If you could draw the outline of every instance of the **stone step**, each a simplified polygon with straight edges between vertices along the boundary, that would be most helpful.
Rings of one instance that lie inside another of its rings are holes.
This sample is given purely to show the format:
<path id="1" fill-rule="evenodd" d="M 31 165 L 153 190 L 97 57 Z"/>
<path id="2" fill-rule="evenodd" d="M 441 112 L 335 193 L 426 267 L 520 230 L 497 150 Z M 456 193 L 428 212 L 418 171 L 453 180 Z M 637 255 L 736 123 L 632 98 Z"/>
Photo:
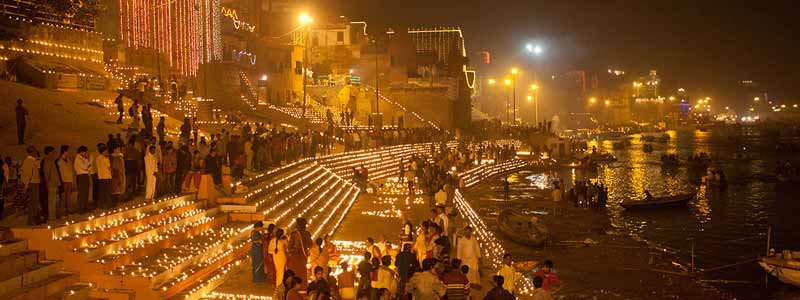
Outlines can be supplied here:
<path id="1" fill-rule="evenodd" d="M 10 255 L 18 252 L 22 252 L 27 250 L 27 240 L 7 240 L 0 243 L 0 257 Z"/>
<path id="2" fill-rule="evenodd" d="M 9 274 L 20 274 L 31 268 L 39 262 L 39 251 L 34 251 L 26 250 L 21 252 L 16 252 L 12 254 L 0 257 L 0 278 Z"/>
<path id="3" fill-rule="evenodd" d="M 196 226 L 211 221 L 218 212 L 217 208 L 206 210 L 198 208 L 166 219 L 163 219 L 157 223 L 150 223 L 131 231 L 122 232 L 118 234 L 110 239 L 99 241 L 87 247 L 74 249 L 75 252 L 84 252 L 86 258 L 90 261 L 95 261 L 106 255 L 124 253 L 154 240 L 161 240 L 164 238 L 159 236 L 167 234 L 171 231 L 184 231 L 184 227 Z"/>
<path id="4" fill-rule="evenodd" d="M 167 209 L 172 210 L 175 208 L 194 203 L 195 198 L 195 194 L 187 194 L 183 195 L 177 195 L 161 198 L 152 202 L 145 202 L 143 201 L 134 203 L 108 211 L 101 212 L 95 215 L 88 215 L 83 219 L 79 221 L 69 221 L 63 226 L 56 227 L 52 229 L 52 235 L 54 240 L 59 240 L 68 241 L 75 240 L 79 243 L 85 239 L 86 243 L 90 243 L 94 241 L 89 237 L 95 234 L 102 234 L 112 231 L 116 227 L 122 227 L 131 222 L 142 219 L 149 215 L 157 214 L 158 210 Z M 81 247 L 80 244 L 72 247 Z"/>
<path id="5" fill-rule="evenodd" d="M 327 235 L 332 236 L 335 231 L 339 226 L 357 199 L 360 192 L 358 188 L 349 183 L 342 187 L 341 197 L 335 201 L 336 205 L 329 208 L 325 207 L 318 209 L 312 217 L 312 223 L 310 232 L 313 237 L 320 237 Z M 320 221 L 316 221 L 318 217 Z"/>
<path id="6" fill-rule="evenodd" d="M 91 299 L 91 292 L 93 285 L 85 283 L 79 283 L 68 287 L 65 289 L 57 292 L 46 297 L 45 300 L 86 300 Z"/>
<path id="7" fill-rule="evenodd" d="M 208 230 L 218 228 L 229 221 L 227 214 L 216 214 L 212 220 L 191 226 L 182 228 L 182 230 L 174 230 L 160 235 L 156 238 L 148 240 L 147 243 L 138 243 L 135 247 L 128 249 L 123 253 L 114 253 L 106 255 L 92 262 L 101 264 L 103 271 L 108 272 L 129 264 L 133 263 L 138 260 L 154 255 L 165 249 L 184 242 L 192 240 L 195 236 L 200 235 Z"/>
<path id="8" fill-rule="evenodd" d="M 95 227 L 90 230 L 76 232 L 72 235 L 60 238 L 61 241 L 71 248 L 82 248 L 97 242 L 110 239 L 124 232 L 134 230 L 139 227 L 149 224 L 156 224 L 166 219 L 175 217 L 190 211 L 203 208 L 205 205 L 205 201 L 182 201 L 172 205 L 142 212 L 134 216 L 114 221 L 107 225 Z"/>
<path id="9" fill-rule="evenodd" d="M 4 291 L 9 291 L 20 288 L 23 288 L 57 274 L 64 268 L 60 261 L 44 261 L 39 263 L 29 266 L 14 273 L 0 274 L 0 294 Z"/>

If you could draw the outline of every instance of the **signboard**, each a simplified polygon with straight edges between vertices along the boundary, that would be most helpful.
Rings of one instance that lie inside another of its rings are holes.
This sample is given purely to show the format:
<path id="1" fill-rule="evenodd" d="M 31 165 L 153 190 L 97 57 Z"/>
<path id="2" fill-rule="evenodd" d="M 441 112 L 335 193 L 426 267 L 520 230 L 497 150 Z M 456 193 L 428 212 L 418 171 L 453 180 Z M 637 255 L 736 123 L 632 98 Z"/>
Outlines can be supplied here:
<path id="1" fill-rule="evenodd" d="M 360 76 L 356 76 L 352 75 L 351 74 L 350 79 L 351 84 L 356 85 L 360 85 L 361 81 L 361 77 Z"/>

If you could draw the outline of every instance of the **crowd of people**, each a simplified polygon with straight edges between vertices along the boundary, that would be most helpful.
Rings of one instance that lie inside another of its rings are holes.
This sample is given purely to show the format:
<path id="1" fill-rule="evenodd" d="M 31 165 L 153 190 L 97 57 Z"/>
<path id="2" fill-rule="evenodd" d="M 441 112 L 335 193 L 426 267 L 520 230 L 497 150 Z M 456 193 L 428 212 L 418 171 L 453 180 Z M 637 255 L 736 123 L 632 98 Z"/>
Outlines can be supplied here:
<path id="1" fill-rule="evenodd" d="M 439 141 L 446 137 L 444 132 L 435 129 L 431 127 L 419 127 L 417 128 L 403 128 L 383 129 L 379 130 L 362 128 L 352 128 L 348 129 L 338 128 L 334 130 L 334 133 L 344 145 L 345 151 L 349 151 L 373 148 L 403 144 L 430 142 Z"/>
<path id="2" fill-rule="evenodd" d="M 605 208 L 608 200 L 608 189 L 604 184 L 597 181 L 592 182 L 588 180 L 582 181 L 579 180 L 574 183 L 573 187 L 566 191 L 564 198 L 567 202 L 571 203 L 576 207 L 589 207 L 597 209 L 601 209 Z M 558 184 L 556 189 L 560 192 L 562 184 Z"/>

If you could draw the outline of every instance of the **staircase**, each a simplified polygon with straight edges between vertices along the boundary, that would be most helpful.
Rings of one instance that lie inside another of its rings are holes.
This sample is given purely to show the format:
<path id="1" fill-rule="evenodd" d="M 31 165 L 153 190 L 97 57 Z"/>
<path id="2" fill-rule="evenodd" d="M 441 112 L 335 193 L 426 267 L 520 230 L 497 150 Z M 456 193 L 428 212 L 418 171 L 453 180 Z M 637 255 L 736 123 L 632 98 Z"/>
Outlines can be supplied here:
<path id="1" fill-rule="evenodd" d="M 12 240 L 0 243 L 0 297 L 9 300 L 38 300 L 42 299 L 53 300 L 60 299 L 67 300 L 75 300 L 90 299 L 90 291 L 93 287 L 89 284 L 79 282 L 79 276 L 75 273 L 64 271 L 63 261 L 46 261 L 41 252 L 29 250 L 26 240 Z"/>
<path id="2" fill-rule="evenodd" d="M 257 97 L 257 93 L 255 88 L 244 71 L 240 70 L 239 72 L 240 84 L 242 91 L 242 95 L 241 97 L 243 101 L 251 110 L 255 110 L 255 106 L 258 102 Z"/>

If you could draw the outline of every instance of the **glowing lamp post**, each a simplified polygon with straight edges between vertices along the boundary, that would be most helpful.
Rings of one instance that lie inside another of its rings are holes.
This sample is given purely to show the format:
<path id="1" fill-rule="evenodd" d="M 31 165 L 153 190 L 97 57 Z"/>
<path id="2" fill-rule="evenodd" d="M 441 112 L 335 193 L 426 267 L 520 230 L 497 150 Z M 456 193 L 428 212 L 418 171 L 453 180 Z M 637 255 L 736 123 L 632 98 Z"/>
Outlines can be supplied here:
<path id="1" fill-rule="evenodd" d="M 303 101 L 302 114 L 301 118 L 305 119 L 306 115 L 307 95 L 307 79 L 308 75 L 307 71 L 308 67 L 308 50 L 309 46 L 308 44 L 310 29 L 310 24 L 313 23 L 313 19 L 310 15 L 306 13 L 301 13 L 298 19 L 304 31 L 304 41 L 303 68 L 302 72 L 303 80 Z"/>

